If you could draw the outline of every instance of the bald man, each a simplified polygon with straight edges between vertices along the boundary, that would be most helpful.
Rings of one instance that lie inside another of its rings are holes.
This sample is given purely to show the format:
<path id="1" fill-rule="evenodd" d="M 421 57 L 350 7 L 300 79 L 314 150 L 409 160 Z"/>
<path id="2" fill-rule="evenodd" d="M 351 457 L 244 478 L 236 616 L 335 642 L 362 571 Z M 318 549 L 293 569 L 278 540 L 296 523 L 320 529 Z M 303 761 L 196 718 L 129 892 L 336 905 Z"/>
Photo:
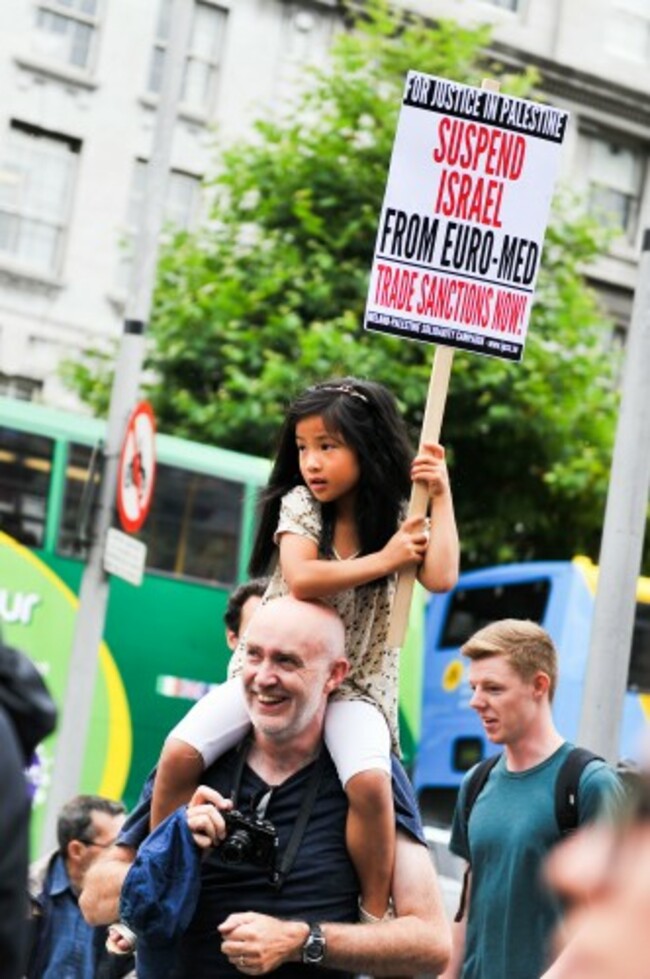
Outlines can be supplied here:
<path id="1" fill-rule="evenodd" d="M 123 916 L 140 936 L 138 976 L 181 979 L 264 974 L 271 971 L 283 979 L 327 976 L 335 968 L 337 977 L 362 972 L 381 975 L 439 972 L 446 964 L 451 942 L 439 890 L 408 783 L 400 769 L 395 776 L 397 851 L 393 893 L 396 921 L 358 925 L 358 882 L 344 843 L 347 800 L 323 741 L 323 724 L 328 697 L 347 676 L 343 624 L 330 606 L 283 597 L 258 608 L 248 628 L 243 684 L 251 722 L 251 737 L 205 770 L 203 783 L 186 808 L 179 809 L 140 846 L 136 863 L 126 878 L 121 905 Z M 116 885 L 132 861 L 137 840 L 125 833 L 112 866 L 105 866 L 104 885 L 98 878 L 83 899 L 84 913 L 96 922 L 114 920 L 117 908 Z M 148 962 L 149 946 L 160 926 L 157 910 L 169 895 L 153 894 L 150 913 L 141 895 L 161 880 L 173 880 L 172 897 L 178 901 L 174 950 Z M 270 824 L 253 861 L 232 851 L 234 831 L 228 815 L 234 805 L 249 818 L 253 813 Z M 177 862 L 169 876 L 162 862 L 180 850 L 190 854 L 180 885 Z"/>

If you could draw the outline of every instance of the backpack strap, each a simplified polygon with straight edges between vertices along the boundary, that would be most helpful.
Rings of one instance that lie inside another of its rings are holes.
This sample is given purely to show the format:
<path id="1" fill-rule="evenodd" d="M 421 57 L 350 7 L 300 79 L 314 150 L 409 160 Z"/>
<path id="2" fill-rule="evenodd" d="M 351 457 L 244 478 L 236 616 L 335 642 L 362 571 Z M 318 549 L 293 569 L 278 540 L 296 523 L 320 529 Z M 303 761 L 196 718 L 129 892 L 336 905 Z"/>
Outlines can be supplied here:
<path id="1" fill-rule="evenodd" d="M 579 821 L 579 785 L 582 772 L 589 763 L 595 760 L 603 761 L 602 757 L 584 748 L 574 747 L 567 756 L 558 772 L 555 785 L 555 814 L 559 832 L 561 837 L 566 836 L 577 828 Z"/>
<path id="2" fill-rule="evenodd" d="M 465 836 L 468 836 L 468 827 L 470 815 L 477 798 L 487 782 L 490 773 L 502 755 L 498 753 L 482 760 L 475 768 L 470 777 L 465 795 L 463 815 Z"/>
<path id="3" fill-rule="evenodd" d="M 465 796 L 463 812 L 464 833 L 469 849 L 468 828 L 470 815 L 477 798 L 487 782 L 490 773 L 502 755 L 498 753 L 482 760 L 475 768 L 469 779 Z M 459 906 L 454 919 L 457 923 L 462 921 L 465 912 L 471 866 L 469 861 L 463 877 Z"/>

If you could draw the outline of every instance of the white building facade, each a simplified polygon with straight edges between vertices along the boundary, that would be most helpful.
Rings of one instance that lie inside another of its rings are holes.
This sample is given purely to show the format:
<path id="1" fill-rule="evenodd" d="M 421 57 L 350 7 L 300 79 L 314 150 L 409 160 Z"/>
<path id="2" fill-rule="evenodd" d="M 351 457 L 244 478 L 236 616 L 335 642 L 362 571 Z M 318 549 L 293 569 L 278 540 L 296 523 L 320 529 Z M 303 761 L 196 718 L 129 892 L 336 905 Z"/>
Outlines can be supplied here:
<path id="1" fill-rule="evenodd" d="M 168 35 L 170 0 L 6 0 L 0 6 L 0 218 L 0 393 L 42 400 L 51 405 L 76 408 L 74 396 L 64 388 L 56 372 L 59 362 L 120 333 L 129 266 L 128 251 L 141 201 Z M 629 318 L 641 230 L 650 224 L 648 167 L 650 138 L 650 0 L 408 0 L 408 6 L 429 18 L 450 17 L 466 24 L 494 23 L 494 51 L 506 68 L 533 63 L 541 73 L 543 90 L 550 102 L 572 112 L 572 122 L 563 151 L 563 179 L 607 211 L 622 233 L 594 271 L 594 280 L 622 329 Z M 252 120 L 277 108 L 289 96 L 299 65 L 322 60 L 343 16 L 336 0 L 186 0 L 194 6 L 182 98 L 174 139 L 166 214 L 177 226 L 193 228 L 202 216 L 201 178 L 213 169 L 214 153 L 223 142 L 245 133 Z"/>

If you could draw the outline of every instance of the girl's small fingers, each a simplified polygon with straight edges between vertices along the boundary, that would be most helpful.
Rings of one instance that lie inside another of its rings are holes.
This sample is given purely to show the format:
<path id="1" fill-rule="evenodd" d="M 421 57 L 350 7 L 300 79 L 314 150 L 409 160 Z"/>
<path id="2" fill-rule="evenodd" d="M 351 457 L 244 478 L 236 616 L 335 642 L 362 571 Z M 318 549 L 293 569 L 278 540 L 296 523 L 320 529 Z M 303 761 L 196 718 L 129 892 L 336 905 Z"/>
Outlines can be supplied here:
<path id="1" fill-rule="evenodd" d="M 440 459 L 445 458 L 445 449 L 440 443 L 429 441 L 422 444 L 421 448 L 430 454 L 435 456 Z"/>

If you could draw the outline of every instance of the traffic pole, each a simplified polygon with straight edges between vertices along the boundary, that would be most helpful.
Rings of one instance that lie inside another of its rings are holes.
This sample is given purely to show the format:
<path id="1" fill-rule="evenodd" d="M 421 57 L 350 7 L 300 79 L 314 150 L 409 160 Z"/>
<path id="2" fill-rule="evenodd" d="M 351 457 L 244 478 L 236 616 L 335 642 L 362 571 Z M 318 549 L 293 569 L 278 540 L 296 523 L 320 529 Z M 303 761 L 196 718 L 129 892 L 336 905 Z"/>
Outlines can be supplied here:
<path id="1" fill-rule="evenodd" d="M 617 759 L 624 700 L 626 690 L 636 606 L 637 580 L 640 572 L 650 484 L 650 400 L 647 386 L 650 375 L 650 229 L 645 229 L 637 285 L 626 347 L 621 399 L 602 538 L 592 632 L 579 731 L 579 742 L 614 763 Z"/>
<path id="2" fill-rule="evenodd" d="M 42 853 L 56 846 L 56 828 L 59 811 L 68 800 L 79 792 L 108 599 L 108 579 L 103 567 L 103 557 L 107 533 L 114 519 L 119 457 L 128 417 L 137 399 L 144 353 L 145 329 L 150 313 L 156 274 L 159 236 L 162 224 L 176 118 L 190 33 L 193 0 L 173 0 L 161 91 L 158 104 L 141 219 L 136 239 L 124 322 L 115 369 L 110 401 L 98 510 L 92 533 L 88 559 L 82 579 L 65 696 L 61 711 L 51 783 L 48 789 L 43 831 L 39 849 Z"/>

